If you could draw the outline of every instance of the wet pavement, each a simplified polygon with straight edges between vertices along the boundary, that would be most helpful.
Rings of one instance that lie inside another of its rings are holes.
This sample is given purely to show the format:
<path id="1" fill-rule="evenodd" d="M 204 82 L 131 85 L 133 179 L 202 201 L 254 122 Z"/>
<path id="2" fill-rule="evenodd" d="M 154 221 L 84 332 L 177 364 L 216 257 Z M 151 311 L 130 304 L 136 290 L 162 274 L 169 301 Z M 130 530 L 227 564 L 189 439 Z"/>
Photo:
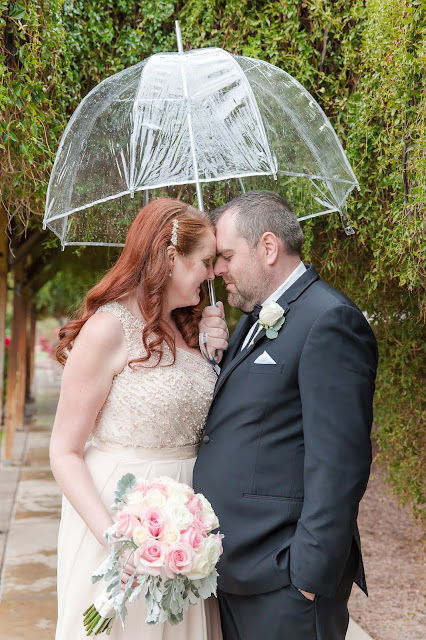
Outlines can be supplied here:
<path id="1" fill-rule="evenodd" d="M 62 368 L 50 359 L 38 359 L 34 386 L 35 402 L 28 406 L 32 415 L 27 418 L 25 428 L 16 433 L 12 465 L 0 461 L 0 556 L 1 566 L 0 589 L 0 640 L 53 640 L 55 635 L 56 615 L 56 547 L 60 515 L 61 495 L 49 468 L 48 445 L 59 391 Z M 372 640 L 352 620 L 346 640 Z"/>
<path id="2" fill-rule="evenodd" d="M 27 419 L 25 429 L 16 433 L 13 460 L 13 464 L 0 464 L 1 509 L 0 514 L 0 555 L 2 559 L 0 615 L 0 640 L 53 640 L 55 634 L 56 616 L 56 549 L 60 512 L 61 493 L 54 480 L 49 468 L 48 447 L 51 429 L 59 391 L 61 368 L 51 360 L 38 360 L 34 392 L 37 401 L 28 406 L 33 415 Z"/>

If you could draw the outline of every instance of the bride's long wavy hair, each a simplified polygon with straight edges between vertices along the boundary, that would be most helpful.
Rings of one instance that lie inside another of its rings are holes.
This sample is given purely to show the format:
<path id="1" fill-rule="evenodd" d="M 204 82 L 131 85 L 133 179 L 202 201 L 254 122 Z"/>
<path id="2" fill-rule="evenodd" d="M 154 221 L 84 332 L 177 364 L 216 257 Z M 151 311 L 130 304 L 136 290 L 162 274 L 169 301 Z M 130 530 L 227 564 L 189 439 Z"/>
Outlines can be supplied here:
<path id="1" fill-rule="evenodd" d="M 123 250 L 118 260 L 102 279 L 88 292 L 75 318 L 63 326 L 59 333 L 59 342 L 56 352 L 56 358 L 61 364 L 65 364 L 68 353 L 83 326 L 99 307 L 107 303 L 118 300 L 132 291 L 136 291 L 139 307 L 145 323 L 142 333 L 142 340 L 145 352 L 142 357 L 131 361 L 131 365 L 147 362 L 154 355 L 155 364 L 159 364 L 163 356 L 164 341 L 172 351 L 174 362 L 176 355 L 175 341 L 171 328 L 162 318 L 165 291 L 169 276 L 170 266 L 167 249 L 171 242 L 174 220 L 179 221 L 176 250 L 182 256 L 189 255 L 198 248 L 203 234 L 213 227 L 206 214 L 180 201 L 167 198 L 160 198 L 148 204 L 137 215 L 128 232 Z M 206 293 L 202 287 L 199 305 L 195 307 L 186 307 L 173 310 L 173 317 L 180 332 L 188 345 L 192 347 L 198 346 L 198 325 Z"/>

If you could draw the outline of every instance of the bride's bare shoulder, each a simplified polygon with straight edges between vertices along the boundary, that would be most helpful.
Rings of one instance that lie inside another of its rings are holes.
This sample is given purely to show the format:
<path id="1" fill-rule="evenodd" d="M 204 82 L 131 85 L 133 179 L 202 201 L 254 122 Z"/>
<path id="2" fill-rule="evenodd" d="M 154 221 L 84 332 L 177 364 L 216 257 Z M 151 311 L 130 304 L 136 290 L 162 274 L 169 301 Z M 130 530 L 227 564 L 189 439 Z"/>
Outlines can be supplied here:
<path id="1" fill-rule="evenodd" d="M 125 336 L 121 322 L 116 316 L 106 311 L 99 311 L 90 317 L 85 323 L 79 333 L 73 345 L 73 349 L 81 353 L 92 354 L 95 356 L 102 354 L 120 360 L 125 359 L 126 355 L 126 349 Z"/>

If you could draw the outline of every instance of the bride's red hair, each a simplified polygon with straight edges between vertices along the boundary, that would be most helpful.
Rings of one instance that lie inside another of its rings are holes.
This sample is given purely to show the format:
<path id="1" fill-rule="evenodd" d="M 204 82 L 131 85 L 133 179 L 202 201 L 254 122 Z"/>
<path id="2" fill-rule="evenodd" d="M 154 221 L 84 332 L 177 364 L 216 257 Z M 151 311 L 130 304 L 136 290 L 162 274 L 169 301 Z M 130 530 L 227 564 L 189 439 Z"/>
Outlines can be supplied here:
<path id="1" fill-rule="evenodd" d="M 171 243 L 173 220 L 179 220 L 176 250 L 181 255 L 189 255 L 198 247 L 202 236 L 212 226 L 207 216 L 198 210 L 180 201 L 167 198 L 160 198 L 148 204 L 137 215 L 128 232 L 123 250 L 118 260 L 105 276 L 88 292 L 76 318 L 62 327 L 59 334 L 60 341 L 56 350 L 56 358 L 63 365 L 75 339 L 86 322 L 100 306 L 119 299 L 129 293 L 136 290 L 139 307 L 145 322 L 142 334 L 142 340 L 146 352 L 143 357 L 133 360 L 132 363 L 144 363 L 155 354 L 157 364 L 162 360 L 164 340 L 176 358 L 176 351 L 174 337 L 169 325 L 162 320 L 164 293 L 170 270 L 167 248 Z M 205 295 L 202 289 L 200 303 L 195 307 L 187 307 L 174 310 L 173 316 L 179 330 L 188 345 L 192 347 L 198 346 L 198 324 Z"/>

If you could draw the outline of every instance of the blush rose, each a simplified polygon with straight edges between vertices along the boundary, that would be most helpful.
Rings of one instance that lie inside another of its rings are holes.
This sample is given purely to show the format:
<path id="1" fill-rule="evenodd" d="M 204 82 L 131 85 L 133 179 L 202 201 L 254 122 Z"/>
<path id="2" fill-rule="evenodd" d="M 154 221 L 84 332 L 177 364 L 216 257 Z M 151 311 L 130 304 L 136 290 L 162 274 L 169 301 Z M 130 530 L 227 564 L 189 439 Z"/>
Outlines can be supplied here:
<path id="1" fill-rule="evenodd" d="M 135 566 L 140 569 L 144 573 L 154 576 L 160 575 L 163 566 L 166 558 L 167 545 L 165 543 L 149 538 L 136 550 L 134 556 Z"/>
<path id="2" fill-rule="evenodd" d="M 167 551 L 166 558 L 165 568 L 167 575 L 171 578 L 173 577 L 173 573 L 180 574 L 188 574 L 192 569 L 194 556 L 195 554 L 194 549 L 187 543 L 181 541 L 169 547 Z"/>
<path id="3" fill-rule="evenodd" d="M 132 514 L 124 507 L 117 516 L 115 520 L 115 530 L 119 533 L 130 538 L 132 537 L 134 529 L 140 525 L 140 521 L 137 517 Z"/>

